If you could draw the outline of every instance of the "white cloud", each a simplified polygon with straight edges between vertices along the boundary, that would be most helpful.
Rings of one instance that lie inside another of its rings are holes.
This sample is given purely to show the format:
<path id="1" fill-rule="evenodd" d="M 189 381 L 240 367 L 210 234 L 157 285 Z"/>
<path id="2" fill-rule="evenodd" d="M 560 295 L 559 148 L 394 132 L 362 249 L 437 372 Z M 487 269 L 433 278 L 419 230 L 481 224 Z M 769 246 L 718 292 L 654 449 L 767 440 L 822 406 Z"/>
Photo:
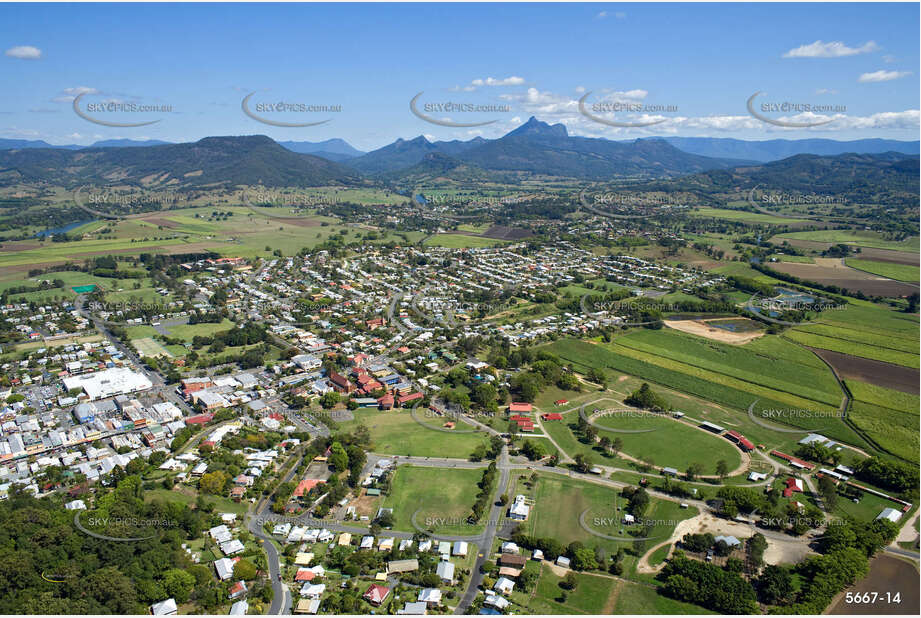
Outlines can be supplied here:
<path id="1" fill-rule="evenodd" d="M 483 79 L 474 79 L 470 84 L 475 87 L 486 86 L 519 86 L 524 84 L 525 82 L 524 78 L 516 76 L 512 76 L 502 79 L 497 79 L 490 77 Z"/>
<path id="2" fill-rule="evenodd" d="M 71 103 L 78 96 L 82 94 L 101 94 L 99 90 L 91 87 L 81 86 L 76 87 L 66 88 L 62 92 L 62 94 L 52 99 L 53 102 L 62 103 Z"/>
<path id="3" fill-rule="evenodd" d="M 890 81 L 910 75 L 912 72 L 904 71 L 890 71 L 881 70 L 874 72 L 861 74 L 857 82 L 865 83 L 869 83 Z"/>
<path id="4" fill-rule="evenodd" d="M 36 60 L 42 58 L 42 52 L 40 49 L 33 46 L 15 46 L 5 51 L 6 56 L 19 59 L 32 60 Z"/>
<path id="5" fill-rule="evenodd" d="M 892 63 L 896 61 L 896 57 L 892 55 L 887 54 L 882 57 L 883 61 L 888 64 Z"/>
<path id="6" fill-rule="evenodd" d="M 880 48 L 874 41 L 870 41 L 858 47 L 850 47 L 841 41 L 825 42 L 818 40 L 813 43 L 795 48 L 790 50 L 783 55 L 784 58 L 832 58 L 849 56 L 876 51 Z"/>

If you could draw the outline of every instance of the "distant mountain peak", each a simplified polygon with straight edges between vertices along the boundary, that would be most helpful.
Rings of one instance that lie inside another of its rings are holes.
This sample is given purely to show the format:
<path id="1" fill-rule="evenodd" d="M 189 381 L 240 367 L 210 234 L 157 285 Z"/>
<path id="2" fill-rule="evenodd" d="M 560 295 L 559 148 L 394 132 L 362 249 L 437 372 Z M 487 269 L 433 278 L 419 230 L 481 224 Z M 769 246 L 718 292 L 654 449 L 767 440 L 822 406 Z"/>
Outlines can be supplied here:
<path id="1" fill-rule="evenodd" d="M 528 121 L 507 134 L 507 136 L 519 135 L 552 137 L 565 138 L 569 136 L 566 127 L 562 124 L 551 125 L 545 122 L 538 120 L 535 116 L 531 116 Z"/>

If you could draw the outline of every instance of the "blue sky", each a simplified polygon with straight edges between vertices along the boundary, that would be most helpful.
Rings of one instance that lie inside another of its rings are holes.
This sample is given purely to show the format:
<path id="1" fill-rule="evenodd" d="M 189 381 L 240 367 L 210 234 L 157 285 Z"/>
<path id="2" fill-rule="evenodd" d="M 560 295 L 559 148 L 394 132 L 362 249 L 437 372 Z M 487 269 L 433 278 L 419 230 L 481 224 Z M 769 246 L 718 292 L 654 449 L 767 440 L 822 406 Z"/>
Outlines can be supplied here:
<path id="1" fill-rule="evenodd" d="M 660 135 L 732 137 L 747 139 L 822 137 L 834 139 L 884 138 L 917 139 L 919 130 L 919 4 L 657 4 L 595 3 L 591 4 L 260 4 L 0 5 L 0 137 L 87 144 L 99 139 L 122 138 L 191 141 L 210 135 L 266 134 L 276 139 L 316 141 L 339 136 L 365 151 L 401 138 L 463 139 L 500 136 L 532 115 L 549 122 L 563 122 L 574 134 L 622 139 Z M 171 106 L 171 112 L 99 112 L 91 117 L 118 122 L 161 120 L 157 124 L 133 128 L 102 126 L 78 117 L 72 110 L 73 97 L 86 91 L 80 103 L 127 103 Z M 787 103 L 831 106 L 829 112 L 767 112 L 763 115 L 794 122 L 834 121 L 806 129 L 778 127 L 751 117 L 745 101 L 760 90 L 756 104 Z M 241 112 L 241 99 L 254 91 L 249 109 L 270 120 L 301 123 L 331 120 L 320 126 L 285 128 L 260 123 Z M 426 122 L 410 112 L 409 101 L 421 91 L 418 107 L 437 120 L 468 123 L 495 121 L 485 126 L 454 128 Z M 577 101 L 590 91 L 586 109 L 603 118 L 635 124 L 665 120 L 651 127 L 611 127 L 581 115 Z M 264 104 L 341 106 L 341 111 L 265 111 Z M 592 106 L 604 102 L 656 107 L 609 114 Z M 437 111 L 436 102 L 489 106 L 488 111 Z"/>

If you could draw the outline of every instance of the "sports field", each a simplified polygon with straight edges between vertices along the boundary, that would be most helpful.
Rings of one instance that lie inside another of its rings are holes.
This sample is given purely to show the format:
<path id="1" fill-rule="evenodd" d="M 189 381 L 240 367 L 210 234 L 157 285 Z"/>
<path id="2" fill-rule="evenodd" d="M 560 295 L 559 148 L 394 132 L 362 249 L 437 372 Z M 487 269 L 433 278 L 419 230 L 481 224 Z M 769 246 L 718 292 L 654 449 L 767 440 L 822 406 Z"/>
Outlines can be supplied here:
<path id="1" fill-rule="evenodd" d="M 393 475 L 390 493 L 384 501 L 383 508 L 393 508 L 394 530 L 413 532 L 412 517 L 416 512 L 416 523 L 426 530 L 431 529 L 438 533 L 446 534 L 475 535 L 482 531 L 486 523 L 470 524 L 466 522 L 479 490 L 477 486 L 485 469 L 435 468 L 408 466 L 404 465 L 397 468 Z"/>
<path id="2" fill-rule="evenodd" d="M 147 337 L 145 338 L 135 339 L 130 342 L 138 352 L 141 357 L 172 357 L 172 355 L 161 343 L 151 338 Z"/>
<path id="3" fill-rule="evenodd" d="M 478 445 L 487 443 L 487 436 L 483 432 L 465 433 L 470 427 L 462 423 L 458 423 L 457 432 L 443 431 L 422 425 L 412 418 L 408 410 L 379 411 L 375 410 L 360 409 L 353 411 L 355 420 L 340 424 L 344 430 L 351 430 L 360 423 L 366 426 L 370 431 L 372 443 L 370 448 L 373 452 L 400 455 L 431 457 L 468 458 Z M 435 421 L 429 421 L 430 425 L 435 425 Z"/>

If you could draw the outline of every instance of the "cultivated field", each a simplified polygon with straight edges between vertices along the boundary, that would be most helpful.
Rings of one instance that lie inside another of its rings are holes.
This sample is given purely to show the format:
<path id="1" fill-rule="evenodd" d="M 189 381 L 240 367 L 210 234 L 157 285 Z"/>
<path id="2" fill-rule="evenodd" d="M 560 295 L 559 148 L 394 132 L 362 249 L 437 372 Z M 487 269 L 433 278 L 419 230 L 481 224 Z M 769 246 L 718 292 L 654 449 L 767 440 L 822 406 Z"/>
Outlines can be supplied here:
<path id="1" fill-rule="evenodd" d="M 897 297 L 907 296 L 918 291 L 917 285 L 897 281 L 849 267 L 842 258 L 815 258 L 815 264 L 783 262 L 771 264 L 771 268 L 780 272 L 825 285 L 835 285 L 854 292 L 859 291 L 872 296 Z"/>

